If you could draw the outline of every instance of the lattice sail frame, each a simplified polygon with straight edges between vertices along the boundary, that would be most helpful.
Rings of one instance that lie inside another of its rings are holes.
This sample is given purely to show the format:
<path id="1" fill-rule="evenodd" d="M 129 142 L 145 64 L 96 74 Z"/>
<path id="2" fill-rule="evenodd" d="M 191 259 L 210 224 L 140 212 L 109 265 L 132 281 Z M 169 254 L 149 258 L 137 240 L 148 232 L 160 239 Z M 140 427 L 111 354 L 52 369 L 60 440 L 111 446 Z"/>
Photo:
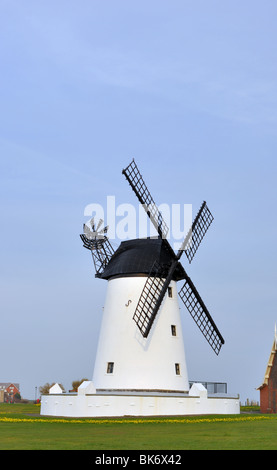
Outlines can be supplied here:
<path id="1" fill-rule="evenodd" d="M 202 333 L 216 354 L 218 355 L 223 344 L 224 344 L 224 340 L 213 320 L 210 314 L 198 292 L 196 288 L 188 276 L 181 290 L 178 293 L 181 299 L 192 317 Z"/>
<path id="2" fill-rule="evenodd" d="M 160 277 L 159 271 L 161 271 L 159 263 L 155 261 L 151 269 L 151 271 L 146 281 L 140 296 L 136 309 L 134 313 L 133 318 L 139 329 L 143 337 L 147 337 L 151 328 L 152 324 L 154 320 L 159 307 L 158 302 L 165 284 L 166 280 Z"/>
<path id="3" fill-rule="evenodd" d="M 207 206 L 206 202 L 204 201 L 192 225 L 192 229 L 189 233 L 184 241 L 182 249 L 184 250 L 190 264 L 195 255 L 209 227 L 214 219 L 210 211 Z"/>
<path id="4" fill-rule="evenodd" d="M 159 234 L 161 238 L 166 239 L 169 229 L 153 199 L 136 164 L 133 158 L 131 163 L 122 171 L 138 198 Z"/>

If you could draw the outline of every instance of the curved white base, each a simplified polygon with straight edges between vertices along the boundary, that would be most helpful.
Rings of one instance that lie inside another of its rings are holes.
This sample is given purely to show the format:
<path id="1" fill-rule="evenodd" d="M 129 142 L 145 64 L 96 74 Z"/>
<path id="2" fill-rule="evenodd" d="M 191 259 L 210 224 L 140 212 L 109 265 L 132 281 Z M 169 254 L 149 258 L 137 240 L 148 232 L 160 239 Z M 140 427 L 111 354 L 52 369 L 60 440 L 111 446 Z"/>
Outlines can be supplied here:
<path id="1" fill-rule="evenodd" d="M 42 396 L 41 405 L 41 415 L 68 417 L 112 417 L 135 416 L 166 416 L 212 414 L 239 414 L 240 410 L 239 397 L 232 397 L 225 395 L 207 397 L 207 391 L 201 384 L 193 384 L 189 393 L 185 394 L 122 394 L 86 394 L 85 390 L 76 394 L 54 394 Z"/>

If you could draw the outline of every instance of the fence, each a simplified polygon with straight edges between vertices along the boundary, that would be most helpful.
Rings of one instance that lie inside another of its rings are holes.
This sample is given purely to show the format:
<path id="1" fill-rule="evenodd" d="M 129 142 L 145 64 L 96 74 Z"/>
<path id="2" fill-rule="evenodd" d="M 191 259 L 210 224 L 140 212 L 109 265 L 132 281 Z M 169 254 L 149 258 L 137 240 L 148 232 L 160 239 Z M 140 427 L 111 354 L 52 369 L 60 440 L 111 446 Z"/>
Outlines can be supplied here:
<path id="1" fill-rule="evenodd" d="M 207 390 L 208 394 L 223 393 L 227 393 L 227 383 L 208 382 L 196 381 L 189 381 L 189 386 L 191 387 L 193 383 L 201 383 Z"/>

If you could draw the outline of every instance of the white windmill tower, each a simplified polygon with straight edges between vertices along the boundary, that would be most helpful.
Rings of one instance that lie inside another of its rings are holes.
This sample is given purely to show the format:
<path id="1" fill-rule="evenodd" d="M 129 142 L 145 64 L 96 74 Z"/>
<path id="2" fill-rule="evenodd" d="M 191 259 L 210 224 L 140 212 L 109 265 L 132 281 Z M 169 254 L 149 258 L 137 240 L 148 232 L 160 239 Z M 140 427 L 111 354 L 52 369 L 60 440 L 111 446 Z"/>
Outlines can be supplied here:
<path id="1" fill-rule="evenodd" d="M 214 351 L 218 354 L 224 340 L 193 283 L 180 262 L 184 250 L 190 263 L 213 219 L 205 201 L 202 205 L 193 223 L 191 232 L 187 235 L 177 255 L 166 238 L 168 229 L 142 177 L 134 160 L 122 171 L 141 204 L 142 204 L 158 233 L 158 238 L 137 239 L 122 242 L 115 252 L 106 235 L 107 227 L 100 230 L 102 220 L 96 228 L 93 219 L 91 223 L 91 231 L 86 224 L 81 237 L 85 247 L 91 251 L 96 271 L 96 277 L 107 280 L 108 286 L 92 382 L 98 392 L 175 392 L 187 392 L 189 388 L 182 331 L 177 293 Z M 185 280 L 182 288 L 177 292 L 177 281 Z"/>
<path id="2" fill-rule="evenodd" d="M 222 394 L 218 396 L 209 395 L 203 384 L 194 384 L 189 388 L 177 292 L 177 281 L 184 281 L 183 287 L 178 292 L 179 296 L 213 350 L 217 355 L 225 342 L 194 285 L 181 264 L 180 259 L 184 251 L 190 263 L 213 219 L 205 201 L 202 205 L 179 251 L 175 253 L 166 238 L 168 229 L 136 165 L 134 159 L 123 172 L 158 233 L 158 237 L 123 241 L 115 252 L 107 236 L 107 227 L 101 228 L 103 221 L 99 221 L 97 227 L 92 219 L 89 226 L 84 225 L 84 232 L 81 236 L 84 246 L 91 251 L 97 277 L 108 281 L 107 292 L 92 381 L 85 381 L 79 386 L 77 394 L 57 392 L 55 387 L 51 388 L 49 394 L 41 397 L 41 414 L 46 415 L 96 417 L 133 415 L 137 416 L 162 415 L 215 414 L 238 414 L 240 409 L 239 397 Z"/>

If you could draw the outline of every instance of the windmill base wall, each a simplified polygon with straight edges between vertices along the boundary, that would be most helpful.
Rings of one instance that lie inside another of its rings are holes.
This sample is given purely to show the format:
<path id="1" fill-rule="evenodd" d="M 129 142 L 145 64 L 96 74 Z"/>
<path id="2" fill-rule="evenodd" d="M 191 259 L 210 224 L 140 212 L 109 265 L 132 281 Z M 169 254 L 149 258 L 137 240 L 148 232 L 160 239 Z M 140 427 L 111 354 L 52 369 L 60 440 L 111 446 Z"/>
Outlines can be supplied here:
<path id="1" fill-rule="evenodd" d="M 208 396 L 207 391 L 201 384 L 194 384 L 188 393 L 165 394 L 141 393 L 88 393 L 84 390 L 79 390 L 77 394 L 52 394 L 42 396 L 41 403 L 41 415 L 67 417 L 112 417 L 135 416 L 172 416 L 214 414 L 239 414 L 240 410 L 239 397 L 222 394 Z"/>

